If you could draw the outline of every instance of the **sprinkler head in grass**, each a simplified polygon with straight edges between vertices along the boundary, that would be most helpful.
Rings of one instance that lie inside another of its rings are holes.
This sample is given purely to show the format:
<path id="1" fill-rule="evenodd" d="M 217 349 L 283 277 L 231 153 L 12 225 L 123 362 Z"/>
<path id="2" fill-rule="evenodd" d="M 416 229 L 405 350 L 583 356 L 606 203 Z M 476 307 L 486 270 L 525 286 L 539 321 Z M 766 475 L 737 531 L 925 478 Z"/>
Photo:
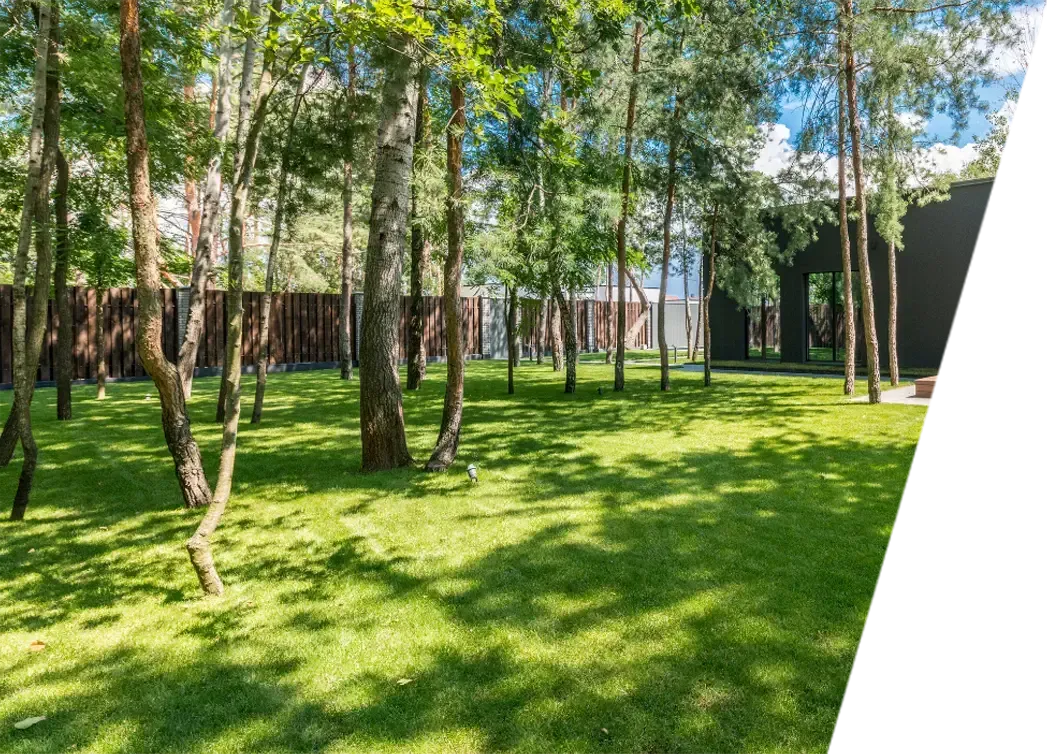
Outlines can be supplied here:
<path id="1" fill-rule="evenodd" d="M 476 466 L 474 464 L 470 464 L 466 470 L 470 480 L 473 483 L 477 483 L 478 479 Z"/>
<path id="2" fill-rule="evenodd" d="M 602 386 L 600 387 L 598 387 L 598 395 L 602 396 L 603 395 Z"/>

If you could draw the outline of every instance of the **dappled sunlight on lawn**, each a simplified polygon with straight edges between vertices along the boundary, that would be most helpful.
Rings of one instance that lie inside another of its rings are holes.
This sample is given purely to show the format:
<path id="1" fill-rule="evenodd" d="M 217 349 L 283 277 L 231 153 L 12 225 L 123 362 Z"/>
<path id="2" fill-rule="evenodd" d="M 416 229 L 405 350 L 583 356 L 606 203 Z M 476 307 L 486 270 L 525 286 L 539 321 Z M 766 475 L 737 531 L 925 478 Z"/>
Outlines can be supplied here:
<path id="1" fill-rule="evenodd" d="M 658 370 L 631 366 L 625 394 L 612 393 L 612 367 L 580 365 L 578 394 L 563 395 L 561 376 L 525 362 L 516 374 L 517 395 L 505 395 L 505 362 L 469 362 L 460 459 L 448 474 L 428 475 L 415 468 L 380 474 L 360 474 L 358 385 L 329 372 L 271 374 L 263 424 L 242 424 L 234 497 L 213 545 L 228 594 L 204 601 L 182 546 L 201 514 L 184 512 L 159 425 L 156 393 L 148 383 L 113 385 L 104 404 L 92 400 L 93 388 L 75 388 L 75 421 L 54 422 L 54 390 L 40 389 L 33 404 L 42 464 L 26 522 L 0 528 L 0 751 L 184 751 L 281 750 L 442 751 L 817 751 L 826 749 L 922 422 L 923 408 L 848 404 L 836 381 L 717 374 L 712 388 L 701 387 L 701 374 L 674 371 L 672 392 L 658 392 Z M 439 427 L 444 368 L 433 366 L 420 392 L 404 394 L 410 448 L 424 462 Z M 213 476 L 221 437 L 213 418 L 217 379 L 199 379 L 191 403 L 193 427 Z M 2 499 L 12 499 L 20 456 L 0 476 Z M 10 723 L 35 714 L 49 719 L 17 732 Z M 479 466 L 480 484 L 468 483 L 466 464 Z M 27 650 L 33 639 L 48 644 L 42 652 Z"/>

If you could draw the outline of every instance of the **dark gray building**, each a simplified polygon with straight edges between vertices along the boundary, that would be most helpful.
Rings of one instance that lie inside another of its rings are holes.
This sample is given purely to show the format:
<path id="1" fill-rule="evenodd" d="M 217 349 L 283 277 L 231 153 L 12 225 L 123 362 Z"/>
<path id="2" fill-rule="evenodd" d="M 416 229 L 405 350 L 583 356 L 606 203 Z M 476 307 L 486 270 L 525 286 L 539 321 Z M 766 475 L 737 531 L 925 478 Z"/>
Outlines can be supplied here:
<path id="1" fill-rule="evenodd" d="M 910 207 L 905 220 L 905 250 L 898 252 L 898 360 L 904 368 L 938 368 L 951 375 L 1038 374 L 1040 369 L 1040 262 L 1047 258 L 1043 243 L 1047 188 L 1044 175 L 1025 177 L 1024 182 L 989 179 L 954 183 L 949 201 Z M 819 240 L 798 253 L 792 264 L 779 266 L 780 283 L 781 361 L 796 362 L 808 361 L 808 275 L 821 272 L 838 272 L 843 269 L 839 228 L 827 224 L 819 230 Z M 713 331 L 712 360 L 748 358 L 744 311 L 717 287 L 710 302 L 710 321 Z M 876 327 L 882 364 L 887 362 L 887 325 L 888 303 L 887 243 L 877 235 L 870 217 L 869 257 L 873 284 Z M 849 229 L 852 247 L 856 236 L 853 222 Z M 855 280 L 858 266 L 852 253 Z"/>

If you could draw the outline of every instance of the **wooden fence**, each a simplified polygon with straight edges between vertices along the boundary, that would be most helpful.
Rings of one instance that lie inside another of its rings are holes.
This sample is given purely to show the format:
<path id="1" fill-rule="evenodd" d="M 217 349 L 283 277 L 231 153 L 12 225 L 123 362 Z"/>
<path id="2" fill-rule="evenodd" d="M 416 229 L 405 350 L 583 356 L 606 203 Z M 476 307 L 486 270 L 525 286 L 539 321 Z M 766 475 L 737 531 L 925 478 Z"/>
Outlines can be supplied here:
<path id="1" fill-rule="evenodd" d="M 593 350 L 601 351 L 614 346 L 617 332 L 617 303 L 612 302 L 579 300 L 575 302 L 575 325 L 579 352 L 585 352 L 590 343 Z M 521 340 L 524 354 L 533 353 L 537 346 L 537 332 L 541 302 L 536 300 L 521 300 Z M 546 331 L 543 341 L 546 351 L 551 351 L 552 333 L 552 301 L 546 301 Z M 633 343 L 626 344 L 628 348 L 649 349 L 649 327 L 641 327 Z M 632 326 L 640 315 L 642 305 L 638 302 L 626 302 L 627 329 Z M 590 339 L 590 324 L 586 305 L 591 305 L 593 309 L 592 334 Z M 611 315 L 610 329 L 608 329 L 606 319 L 608 309 Z M 565 332 L 565 326 L 561 322 L 561 330 Z"/>
<path id="2" fill-rule="evenodd" d="M 96 328 L 103 327 L 106 360 L 110 379 L 133 379 L 147 376 L 134 348 L 138 310 L 137 291 L 132 288 L 113 288 L 103 291 L 103 311 L 99 322 L 95 289 L 76 287 L 68 291 L 73 319 L 73 380 L 93 380 L 96 376 Z M 281 293 L 273 294 L 269 339 L 269 365 L 332 365 L 340 361 L 339 329 L 340 317 L 339 294 Z M 205 293 L 204 324 L 196 366 L 201 374 L 218 372 L 223 360 L 225 344 L 225 291 L 211 290 Z M 484 353 L 484 306 L 491 306 L 490 300 L 462 298 L 462 315 L 466 357 L 477 358 Z M 260 344 L 262 293 L 244 293 L 243 362 L 251 370 L 257 362 Z M 424 328 L 427 356 L 433 360 L 447 356 L 442 297 L 425 297 Z M 13 305 L 11 286 L 0 286 L 0 386 L 10 386 L 12 379 L 11 337 Z M 580 351 L 585 351 L 589 342 L 587 305 L 594 306 L 594 346 L 602 350 L 614 338 L 615 317 L 609 339 L 603 320 L 605 302 L 577 301 L 576 322 Z M 179 344 L 178 291 L 164 288 L 162 334 L 164 352 L 170 360 L 176 360 Z M 57 346 L 57 310 L 53 300 L 49 302 L 47 325 L 37 378 L 45 384 L 54 381 L 55 350 Z M 539 301 L 523 301 L 522 327 L 525 344 L 533 345 Z M 400 358 L 406 360 L 407 332 L 410 315 L 410 299 L 404 296 L 401 303 Z M 351 341 L 355 360 L 358 301 L 354 298 L 350 321 Z M 631 303 L 627 312 L 629 325 L 639 316 L 640 303 Z M 645 347 L 650 334 L 645 326 L 637 339 L 636 347 Z M 551 318 L 547 320 L 546 348 L 551 342 Z"/>

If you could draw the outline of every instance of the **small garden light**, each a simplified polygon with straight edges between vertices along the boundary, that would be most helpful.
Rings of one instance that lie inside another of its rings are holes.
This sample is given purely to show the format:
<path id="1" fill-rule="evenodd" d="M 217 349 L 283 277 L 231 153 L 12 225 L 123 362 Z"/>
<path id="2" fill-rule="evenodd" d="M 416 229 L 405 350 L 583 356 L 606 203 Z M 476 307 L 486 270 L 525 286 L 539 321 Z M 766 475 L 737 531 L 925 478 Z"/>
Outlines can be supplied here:
<path id="1" fill-rule="evenodd" d="M 470 464 L 466 470 L 469 477 L 472 483 L 478 482 L 477 470 L 475 464 Z"/>

